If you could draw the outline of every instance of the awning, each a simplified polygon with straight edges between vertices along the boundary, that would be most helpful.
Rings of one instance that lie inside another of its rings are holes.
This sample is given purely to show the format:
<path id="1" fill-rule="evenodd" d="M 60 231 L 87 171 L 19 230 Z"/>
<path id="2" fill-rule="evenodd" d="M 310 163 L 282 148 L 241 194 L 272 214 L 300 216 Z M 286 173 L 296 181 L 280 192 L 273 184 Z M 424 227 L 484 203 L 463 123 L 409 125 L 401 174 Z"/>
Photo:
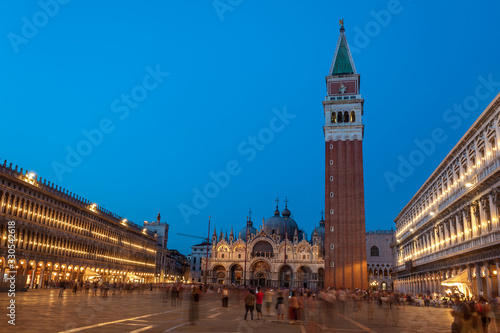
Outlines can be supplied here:
<path id="1" fill-rule="evenodd" d="M 85 271 L 85 276 L 90 277 L 99 277 L 102 275 L 100 275 L 94 271 L 93 271 L 89 268 L 87 267 Z"/>
<path id="2" fill-rule="evenodd" d="M 470 284 L 468 281 L 468 275 L 467 270 L 463 270 L 463 271 L 456 275 L 442 282 L 441 285 L 448 286 L 458 286 L 466 284 Z"/>
<path id="3" fill-rule="evenodd" d="M 126 279 L 133 280 L 142 280 L 143 278 L 139 276 L 135 275 L 131 273 L 127 273 L 126 278 Z"/>

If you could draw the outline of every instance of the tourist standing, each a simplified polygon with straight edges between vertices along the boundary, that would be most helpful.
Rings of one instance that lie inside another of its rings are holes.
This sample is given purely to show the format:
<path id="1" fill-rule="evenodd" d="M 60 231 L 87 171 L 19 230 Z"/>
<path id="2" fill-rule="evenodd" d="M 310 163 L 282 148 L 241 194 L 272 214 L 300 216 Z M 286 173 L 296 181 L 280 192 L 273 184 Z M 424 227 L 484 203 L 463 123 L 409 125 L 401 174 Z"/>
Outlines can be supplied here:
<path id="1" fill-rule="evenodd" d="M 245 307 L 245 313 L 244 320 L 247 320 L 247 315 L 250 310 L 251 317 L 251 320 L 253 320 L 253 313 L 255 301 L 254 289 L 249 289 L 244 299 Z"/>
<path id="2" fill-rule="evenodd" d="M 228 303 L 229 291 L 227 286 L 226 285 L 222 291 L 222 306 L 224 307 L 228 307 Z"/>
<path id="3" fill-rule="evenodd" d="M 257 292 L 255 296 L 256 300 L 256 304 L 257 316 L 258 316 L 257 320 L 263 320 L 262 308 L 262 304 L 264 296 L 265 295 L 261 292 L 261 288 L 259 287 L 257 287 Z"/>
<path id="4" fill-rule="evenodd" d="M 284 314 L 285 310 L 284 303 L 284 297 L 282 296 L 282 292 L 279 292 L 277 297 L 276 312 L 277 316 L 277 320 L 283 322 L 284 320 Z"/>

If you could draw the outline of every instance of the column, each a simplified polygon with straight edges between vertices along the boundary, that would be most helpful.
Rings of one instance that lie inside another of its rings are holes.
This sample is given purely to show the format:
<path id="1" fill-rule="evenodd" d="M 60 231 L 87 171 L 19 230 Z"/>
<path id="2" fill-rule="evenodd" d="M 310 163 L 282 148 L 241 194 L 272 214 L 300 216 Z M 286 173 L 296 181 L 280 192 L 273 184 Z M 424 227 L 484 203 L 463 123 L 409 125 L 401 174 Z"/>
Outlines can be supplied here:
<path id="1" fill-rule="evenodd" d="M 447 219 L 444 223 L 444 231 L 445 243 L 445 247 L 448 247 L 452 245 L 451 232 L 451 228 L 450 223 L 452 223 L 448 220 Z"/>
<path id="2" fill-rule="evenodd" d="M 482 286 L 481 267 L 480 265 L 476 263 L 475 266 L 476 282 L 477 292 L 477 296 L 482 295 L 483 293 Z"/>
<path id="3" fill-rule="evenodd" d="M 43 288 L 44 280 L 43 282 L 44 276 L 45 266 L 45 262 L 41 269 L 40 276 L 39 288 L 41 289 Z"/>
<path id="4" fill-rule="evenodd" d="M 494 203 L 494 194 L 493 192 L 488 195 L 489 201 L 490 212 L 491 216 L 492 230 L 497 230 L 499 226 L 498 216 L 495 204 Z"/>
<path id="5" fill-rule="evenodd" d="M 29 289 L 33 289 L 35 275 L 36 273 L 36 262 L 34 267 L 33 267 L 31 276 L 30 281 Z M 25 272 L 27 272 L 29 265 L 29 261 L 27 264 L 27 269 L 26 267 Z"/>
<path id="6" fill-rule="evenodd" d="M 463 233 L 463 228 L 461 224 L 461 218 L 460 214 L 456 214 L 458 215 L 455 215 L 456 229 L 456 244 L 460 244 L 458 243 L 462 242 L 463 236 L 460 236 L 460 233 Z"/>
<path id="7" fill-rule="evenodd" d="M 490 269 L 489 264 L 488 262 L 484 262 L 485 271 L 486 287 L 486 292 L 484 296 L 488 298 L 490 298 L 492 295 L 492 290 L 493 292 L 492 285 L 492 273 Z"/>
<path id="8" fill-rule="evenodd" d="M 496 276 L 497 282 L 497 288 L 499 295 L 500 293 L 500 277 L 499 279 L 500 273 L 500 265 L 498 260 L 495 262 L 497 274 Z"/>

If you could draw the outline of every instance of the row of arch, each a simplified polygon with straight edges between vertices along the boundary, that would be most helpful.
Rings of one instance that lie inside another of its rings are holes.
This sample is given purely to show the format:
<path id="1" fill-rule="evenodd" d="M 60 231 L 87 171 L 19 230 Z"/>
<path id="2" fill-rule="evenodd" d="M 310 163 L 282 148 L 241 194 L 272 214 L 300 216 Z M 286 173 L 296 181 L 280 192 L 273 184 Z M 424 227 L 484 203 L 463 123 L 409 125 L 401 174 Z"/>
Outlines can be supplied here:
<path id="1" fill-rule="evenodd" d="M 103 247 L 89 244 L 59 235 L 49 234 L 38 231 L 34 231 L 20 226 L 16 227 L 16 236 L 13 243 L 16 249 L 32 251 L 38 253 L 50 255 L 65 256 L 82 259 L 103 261 L 113 263 L 142 264 L 153 267 L 155 266 L 155 256 L 133 251 L 109 247 Z M 0 225 L 0 246 L 6 247 L 8 243 L 8 228 L 4 225 Z"/>
<path id="2" fill-rule="evenodd" d="M 352 123 L 356 121 L 356 118 L 355 111 L 351 111 L 351 112 L 346 111 L 342 112 L 343 111 L 336 112 L 332 111 L 331 114 L 331 123 Z"/>
<path id="3" fill-rule="evenodd" d="M 284 259 L 285 245 L 283 244 L 273 244 L 267 240 L 257 240 L 255 243 L 248 246 L 251 251 L 249 254 L 249 258 L 259 257 L 263 257 L 280 259 Z M 233 245 L 222 244 L 216 246 L 216 251 L 214 251 L 214 257 L 221 259 L 242 259 L 245 255 L 245 246 L 243 242 L 239 240 L 238 242 Z M 307 260 L 316 258 L 313 247 L 307 242 L 296 244 L 287 244 L 286 248 L 287 258 L 302 260 Z"/>
<path id="4" fill-rule="evenodd" d="M 106 267 L 82 264 L 73 264 L 66 262 L 29 260 L 21 257 L 17 262 L 14 262 L 17 279 L 33 288 L 46 288 L 54 285 L 50 283 L 56 283 L 60 281 L 75 281 L 80 282 L 97 278 L 102 282 L 125 282 L 129 274 L 135 277 L 139 277 L 145 279 L 142 282 L 148 281 L 154 279 L 154 274 L 142 271 L 133 271 L 118 267 Z M 0 282 L 3 282 L 3 276 L 13 270 L 8 267 L 13 261 L 7 262 L 5 257 L 0 257 Z"/>
<path id="5" fill-rule="evenodd" d="M 137 249 L 141 249 L 148 250 L 145 240 L 136 239 L 134 244 L 129 234 L 124 235 L 124 231 L 120 233 L 110 227 L 104 227 L 103 222 L 93 223 L 81 217 L 77 217 L 72 214 L 63 213 L 58 210 L 24 197 L 6 191 L 0 190 L 0 212 L 33 222 L 39 223 L 65 231 L 77 234 L 107 242 L 134 246 Z M 152 244 L 149 248 L 150 253 L 154 248 Z"/>

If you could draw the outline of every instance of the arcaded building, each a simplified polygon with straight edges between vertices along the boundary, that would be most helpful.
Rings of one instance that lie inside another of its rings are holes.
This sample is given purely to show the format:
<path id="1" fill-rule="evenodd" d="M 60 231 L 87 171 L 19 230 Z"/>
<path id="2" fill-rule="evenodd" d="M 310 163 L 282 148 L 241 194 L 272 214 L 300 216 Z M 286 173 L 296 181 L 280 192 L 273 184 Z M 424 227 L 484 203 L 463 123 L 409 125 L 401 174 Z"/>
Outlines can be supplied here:
<path id="1" fill-rule="evenodd" d="M 218 238 L 215 229 L 212 238 L 211 256 L 208 262 L 208 284 L 239 285 L 252 285 L 256 286 L 319 289 L 324 287 L 324 240 L 325 226 L 323 218 L 313 231 L 311 237 L 307 240 L 304 230 L 300 229 L 287 207 L 280 213 L 277 205 L 274 215 L 263 221 L 262 225 L 258 229 L 254 227 L 250 216 L 246 224 L 239 232 L 234 233 L 232 229 L 229 235 L 220 232 Z M 202 258 L 201 270 L 205 271 L 205 258 Z M 204 276 L 203 271 L 201 275 L 203 281 Z"/>
<path id="2" fill-rule="evenodd" d="M 40 288 L 52 285 L 61 280 L 74 281 L 82 281 L 93 278 L 111 282 L 141 281 L 146 282 L 153 281 L 155 271 L 156 247 L 157 240 L 154 234 L 99 206 L 69 191 L 15 166 L 4 161 L 0 168 L 0 283 L 6 274 L 15 270 L 19 286 L 27 285 Z M 14 245 L 13 250 L 7 245 Z M 8 237 L 13 233 L 16 237 Z"/>
<path id="3" fill-rule="evenodd" d="M 500 195 L 500 157 L 498 153 L 500 138 L 500 93 L 492 101 L 416 193 L 395 219 L 396 226 L 395 261 L 393 271 L 395 289 L 405 292 L 420 293 L 430 293 L 461 292 L 465 295 L 484 295 L 489 297 L 500 290 L 499 268 L 500 256 L 500 228 L 499 217 Z"/>

